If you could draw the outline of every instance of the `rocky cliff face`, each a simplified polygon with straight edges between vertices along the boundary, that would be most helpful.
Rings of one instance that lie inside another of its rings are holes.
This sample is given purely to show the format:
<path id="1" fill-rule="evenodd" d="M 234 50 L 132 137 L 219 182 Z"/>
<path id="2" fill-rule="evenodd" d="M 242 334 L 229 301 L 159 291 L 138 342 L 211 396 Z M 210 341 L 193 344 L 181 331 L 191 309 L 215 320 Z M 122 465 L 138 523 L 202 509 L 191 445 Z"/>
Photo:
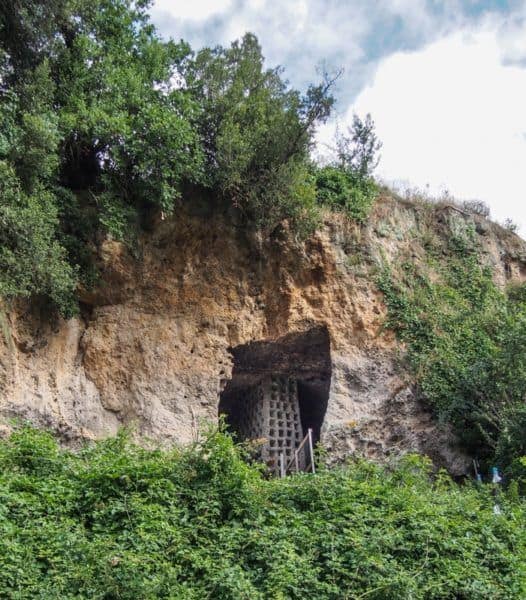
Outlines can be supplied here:
<path id="1" fill-rule="evenodd" d="M 299 378 L 320 422 L 322 442 L 335 459 L 355 453 L 378 459 L 412 449 L 426 454 L 455 473 L 461 473 L 467 463 L 451 435 L 436 424 L 416 394 L 410 377 L 398 364 L 403 351 L 389 331 L 384 331 L 385 307 L 374 278 L 382 261 L 422 260 L 426 235 L 449 236 L 453 230 L 475 224 L 485 260 L 494 267 L 497 281 L 526 278 L 526 242 L 484 219 L 461 213 L 453 207 L 430 208 L 385 198 L 380 199 L 367 227 L 361 229 L 335 214 L 327 217 L 321 230 L 305 243 L 295 244 L 285 237 L 262 243 L 218 218 L 186 215 L 162 221 L 141 240 L 134 258 L 121 243 L 106 240 L 99 249 L 102 282 L 95 291 L 82 294 L 82 318 L 52 322 L 34 304 L 5 308 L 0 316 L 0 414 L 7 428 L 10 417 L 20 417 L 57 430 L 66 442 L 112 434 L 123 424 L 135 423 L 138 436 L 169 442 L 190 442 L 203 421 L 217 421 L 220 400 L 228 407 L 229 397 L 262 371 L 289 374 Z"/>

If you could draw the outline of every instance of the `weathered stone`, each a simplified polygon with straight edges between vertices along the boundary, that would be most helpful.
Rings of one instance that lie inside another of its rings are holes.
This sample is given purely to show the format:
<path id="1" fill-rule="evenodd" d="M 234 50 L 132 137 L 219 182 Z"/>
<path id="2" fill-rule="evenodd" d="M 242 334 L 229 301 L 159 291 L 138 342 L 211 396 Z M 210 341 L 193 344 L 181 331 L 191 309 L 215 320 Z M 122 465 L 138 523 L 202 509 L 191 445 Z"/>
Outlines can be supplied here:
<path id="1" fill-rule="evenodd" d="M 387 310 L 375 283 L 375 273 L 383 261 L 423 260 L 426 252 L 422 244 L 425 217 L 420 208 L 386 198 L 379 201 L 367 227 L 360 228 L 339 215 L 327 215 L 323 228 L 304 244 L 248 239 L 219 218 L 205 220 L 179 213 L 173 220 L 166 219 L 140 241 L 140 261 L 133 258 L 120 243 L 107 241 L 100 250 L 100 265 L 103 283 L 96 291 L 83 293 L 84 317 L 52 324 L 24 304 L 3 311 L 0 340 L 0 414 L 6 423 L 14 415 L 54 429 L 68 442 L 113 434 L 120 425 L 134 424 L 138 438 L 171 442 L 189 443 L 204 420 L 217 421 L 220 393 L 228 387 L 236 359 L 242 360 L 242 348 L 261 343 L 260 362 L 272 361 L 271 375 L 289 376 L 312 385 L 313 398 L 327 381 L 327 404 L 320 436 L 336 461 L 356 452 L 383 461 L 394 454 L 413 450 L 429 454 L 438 463 L 459 474 L 467 463 L 450 433 L 437 425 L 415 395 L 409 375 L 400 370 L 398 358 L 403 349 L 383 326 Z M 494 266 L 497 283 L 525 279 L 524 262 L 512 257 L 525 257 L 525 242 L 489 222 L 489 231 L 480 239 L 486 262 Z M 467 218 L 450 210 L 432 232 L 440 241 L 464 225 Z M 316 331 L 327 337 L 328 354 L 325 347 Z M 353 249 L 353 262 L 349 266 L 349 249 Z"/>

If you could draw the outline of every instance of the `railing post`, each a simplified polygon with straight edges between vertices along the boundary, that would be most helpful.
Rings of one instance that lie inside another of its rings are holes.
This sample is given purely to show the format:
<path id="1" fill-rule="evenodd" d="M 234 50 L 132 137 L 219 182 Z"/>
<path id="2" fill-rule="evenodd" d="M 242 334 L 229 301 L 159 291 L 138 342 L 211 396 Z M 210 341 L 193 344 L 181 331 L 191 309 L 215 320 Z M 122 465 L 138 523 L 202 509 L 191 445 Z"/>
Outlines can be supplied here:
<path id="1" fill-rule="evenodd" d="M 282 452 L 279 456 L 279 465 L 280 477 L 283 478 L 284 478 L 286 474 L 285 469 L 285 465 L 284 456 Z"/>
<path id="2" fill-rule="evenodd" d="M 311 463 L 311 467 L 312 473 L 315 473 L 314 455 L 313 451 L 312 430 L 310 427 L 308 430 L 308 436 L 309 450 Z"/>

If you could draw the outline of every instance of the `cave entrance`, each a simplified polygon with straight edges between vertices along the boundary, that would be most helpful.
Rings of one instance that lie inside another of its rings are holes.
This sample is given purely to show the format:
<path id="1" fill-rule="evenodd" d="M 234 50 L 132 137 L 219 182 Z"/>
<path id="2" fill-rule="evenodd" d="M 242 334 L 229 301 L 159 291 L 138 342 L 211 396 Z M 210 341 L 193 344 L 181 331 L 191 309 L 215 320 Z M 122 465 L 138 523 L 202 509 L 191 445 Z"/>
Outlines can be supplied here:
<path id="1" fill-rule="evenodd" d="M 296 470 L 305 470 L 310 464 L 307 456 L 308 446 L 301 444 L 310 429 L 313 446 L 319 441 L 328 401 L 331 375 L 330 342 L 326 327 L 316 327 L 303 332 L 290 334 L 276 340 L 253 342 L 230 349 L 234 362 L 232 376 L 220 396 L 219 414 L 224 416 L 230 429 L 239 441 L 258 440 L 258 458 L 267 464 L 270 470 L 276 473 L 283 469 L 280 460 L 286 465 L 294 462 Z"/>

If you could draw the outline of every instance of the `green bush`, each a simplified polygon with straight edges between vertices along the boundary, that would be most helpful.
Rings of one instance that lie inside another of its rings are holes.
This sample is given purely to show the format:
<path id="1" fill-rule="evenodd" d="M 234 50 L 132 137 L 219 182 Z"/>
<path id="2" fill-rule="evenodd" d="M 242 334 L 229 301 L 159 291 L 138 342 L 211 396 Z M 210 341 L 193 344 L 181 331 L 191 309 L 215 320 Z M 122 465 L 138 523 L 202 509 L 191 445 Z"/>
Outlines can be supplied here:
<path id="1" fill-rule="evenodd" d="M 336 134 L 337 159 L 331 164 L 316 170 L 317 199 L 320 204 L 327 206 L 333 210 L 343 211 L 352 219 L 360 223 L 365 221 L 378 194 L 378 187 L 372 175 L 379 161 L 378 152 L 382 146 L 376 136 L 374 123 L 369 115 L 363 120 L 354 114 L 352 126 L 348 129 L 348 135 Z"/>
<path id="2" fill-rule="evenodd" d="M 337 166 L 326 166 L 318 170 L 316 177 L 317 199 L 320 204 L 328 207 L 333 210 L 342 211 L 355 221 L 362 223 L 366 221 L 372 206 L 378 194 L 378 188 L 374 180 L 370 177 L 362 177 Z"/>
<path id="3" fill-rule="evenodd" d="M 524 533 L 525 503 L 518 498 L 501 494 L 502 515 L 493 514 L 494 499 L 488 486 L 458 486 L 442 474 L 432 481 L 427 460 L 409 456 L 392 470 L 359 461 L 342 468 L 269 481 L 262 478 L 259 467 L 249 466 L 229 436 L 213 431 L 187 450 L 144 450 L 133 445 L 124 433 L 75 453 L 59 450 L 51 435 L 25 427 L 0 443 L 0 596 L 4 598 L 80 599 L 256 599 L 279 598 L 431 600 L 436 599 L 510 600 L 523 598 L 526 591 L 526 537 Z"/>
<path id="4" fill-rule="evenodd" d="M 64 315 L 72 315 L 76 309 L 74 291 L 76 283 L 75 269 L 68 263 L 66 253 L 56 236 L 58 217 L 52 194 L 43 187 L 35 186 L 30 195 L 23 191 L 21 183 L 8 163 L 0 160 L 0 297 L 8 299 L 16 297 L 47 296 Z"/>

